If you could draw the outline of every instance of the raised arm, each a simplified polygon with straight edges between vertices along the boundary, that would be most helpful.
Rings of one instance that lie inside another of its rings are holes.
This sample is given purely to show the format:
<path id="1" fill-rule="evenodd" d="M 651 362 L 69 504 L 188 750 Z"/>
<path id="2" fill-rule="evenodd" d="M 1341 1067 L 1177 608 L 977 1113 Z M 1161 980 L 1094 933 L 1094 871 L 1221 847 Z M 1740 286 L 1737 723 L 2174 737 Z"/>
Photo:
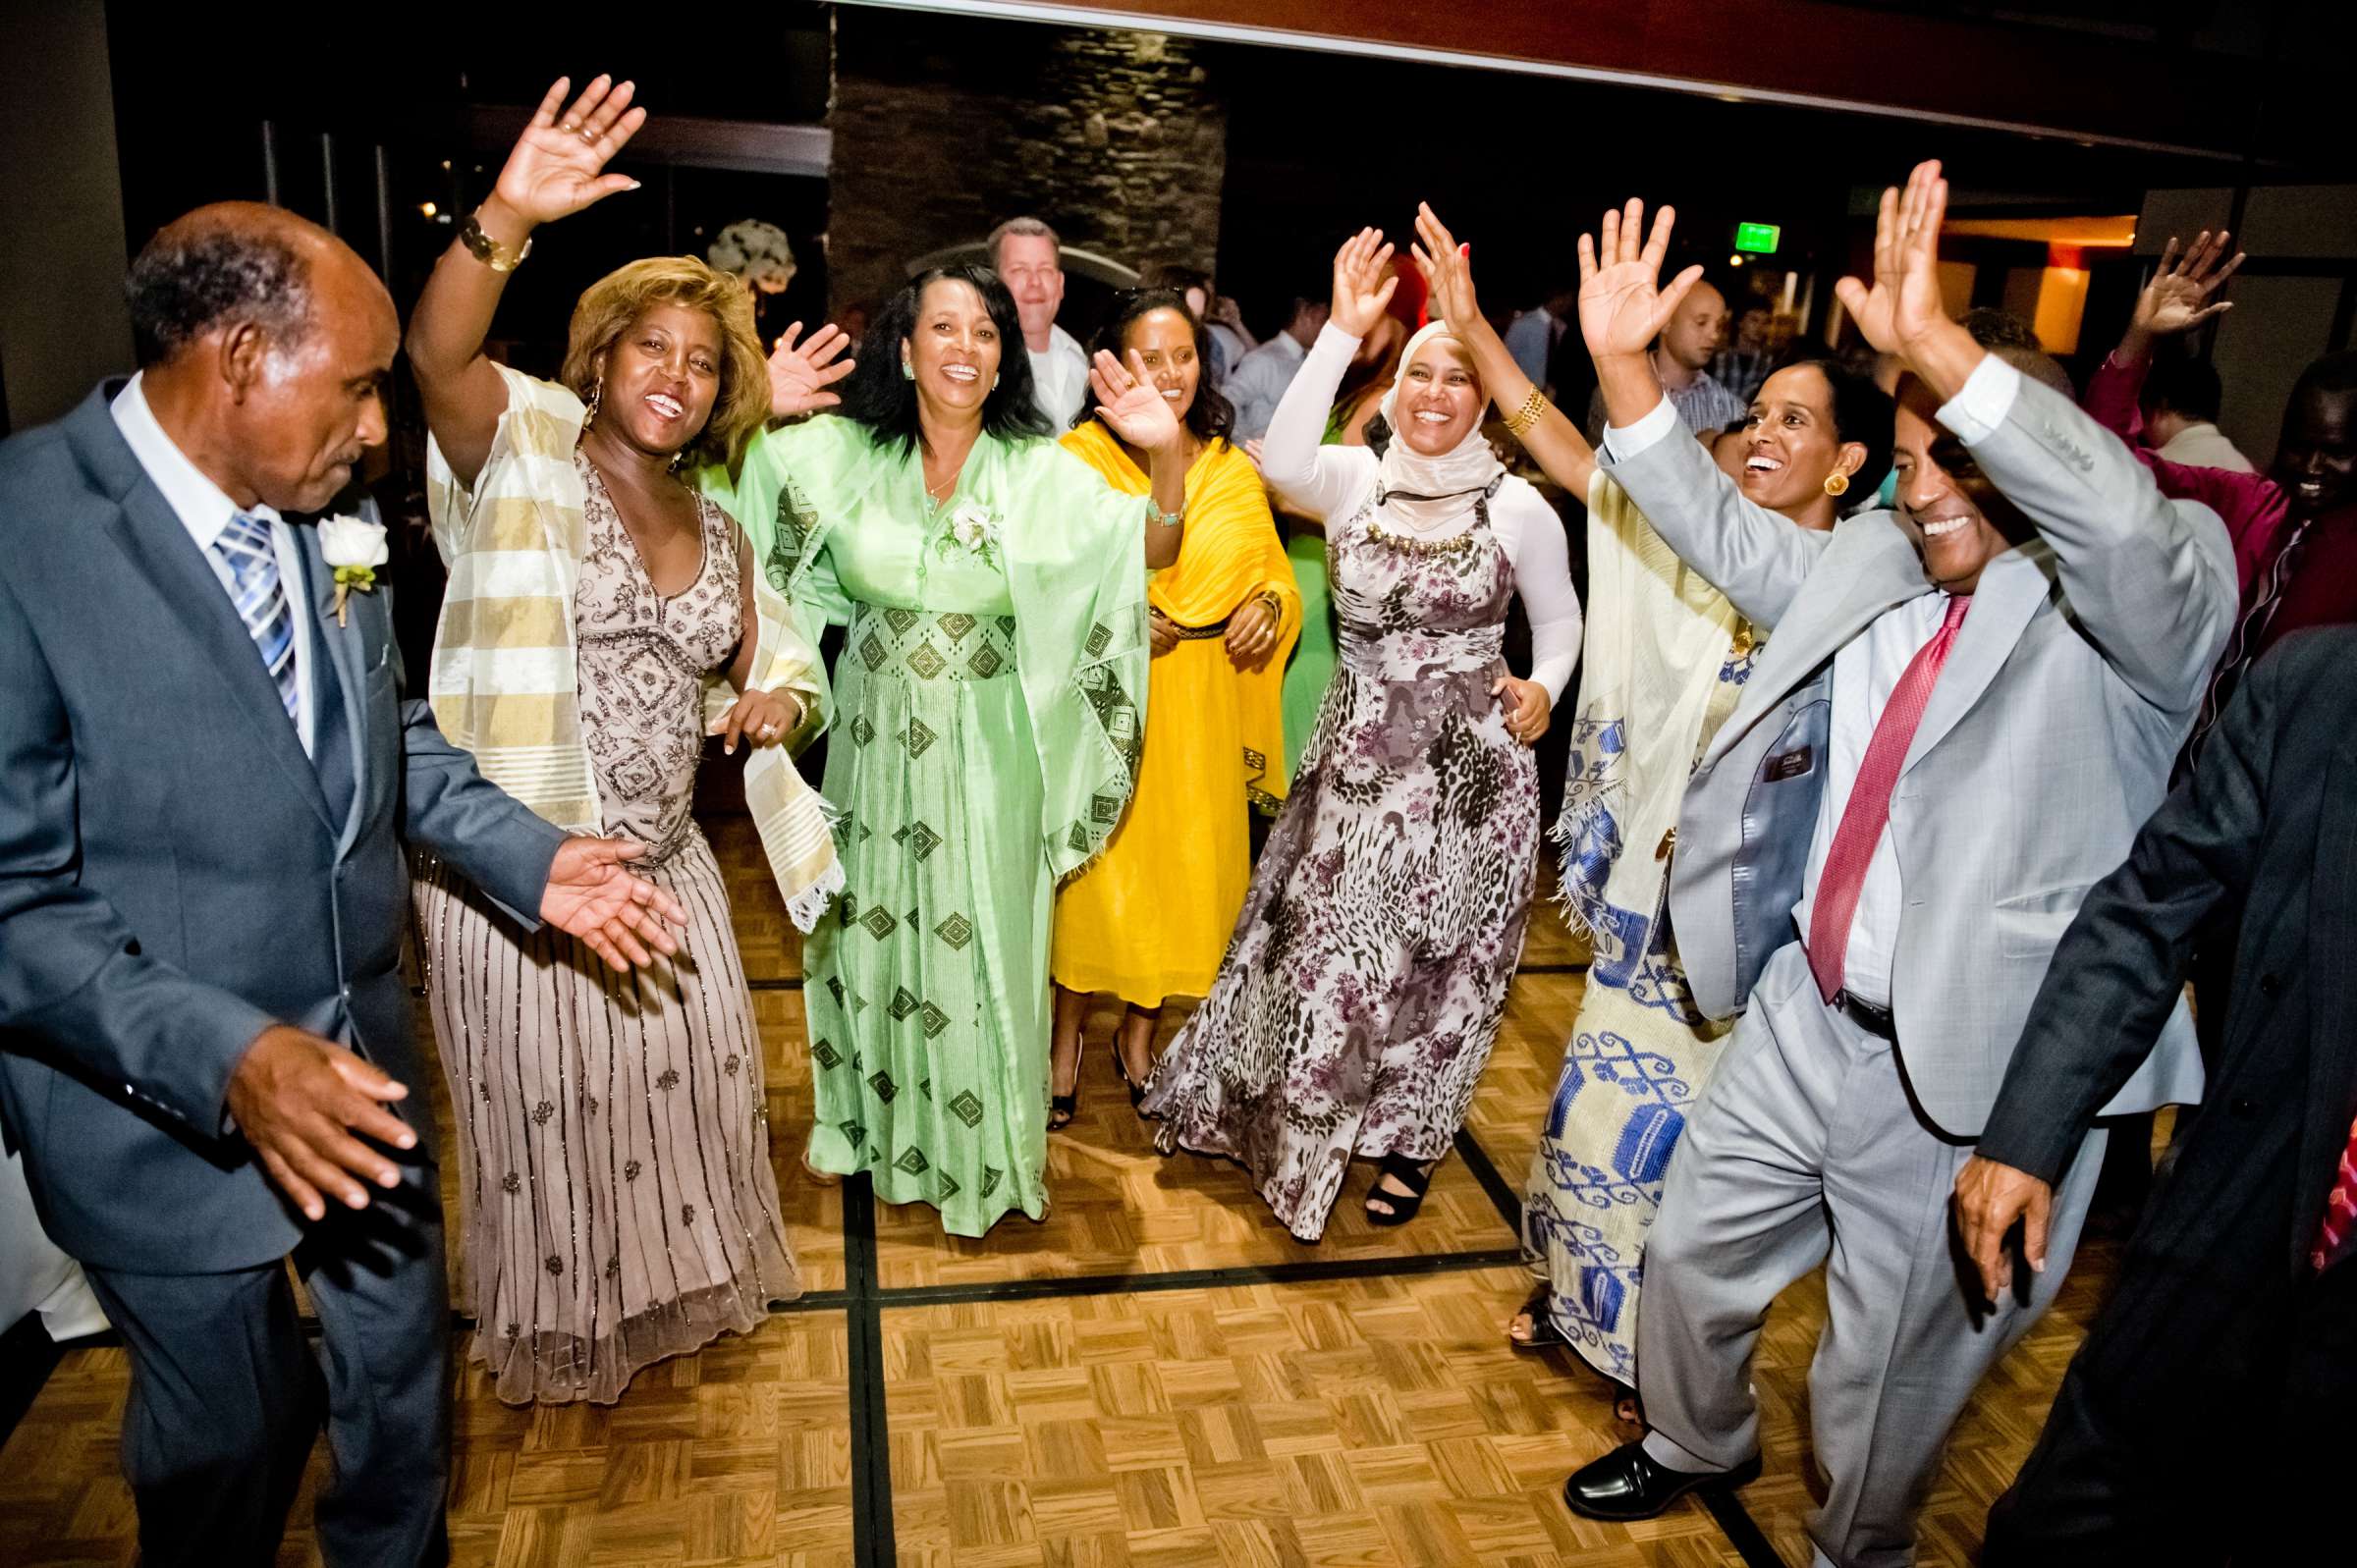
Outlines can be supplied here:
<path id="1" fill-rule="evenodd" d="M 1192 459 L 1188 435 L 1151 381 L 1141 355 L 1132 349 L 1126 366 L 1109 352 L 1099 351 L 1090 369 L 1090 384 L 1100 416 L 1124 441 L 1149 454 L 1150 502 L 1154 510 L 1145 526 L 1145 565 L 1156 570 L 1175 564 L 1183 540 L 1186 473 Z"/>
<path id="2" fill-rule="evenodd" d="M 412 315 L 406 348 L 417 381 L 429 429 L 460 486 L 470 489 L 488 458 L 508 400 L 505 383 L 481 351 L 510 273 L 522 258 L 534 229 L 638 184 L 626 176 L 600 172 L 644 122 L 645 110 L 630 106 L 634 86 L 600 75 L 560 114 L 569 80 L 561 78 L 550 87 L 503 167 L 492 191 L 438 262 Z"/>
<path id="3" fill-rule="evenodd" d="M 1334 296 L 1329 320 L 1286 391 L 1261 445 L 1259 462 L 1263 476 L 1289 507 L 1322 518 L 1352 502 L 1366 481 L 1374 457 L 1362 449 L 1325 448 L 1323 437 L 1339 384 L 1361 341 L 1377 325 L 1398 285 L 1389 265 L 1393 250 L 1376 229 L 1362 229 L 1339 248 L 1334 265 Z"/>
<path id="4" fill-rule="evenodd" d="M 1419 241 L 1411 249 L 1430 286 L 1433 302 L 1473 356 L 1477 373 L 1510 431 L 1549 477 L 1576 497 L 1585 498 L 1596 467 L 1596 452 L 1576 426 L 1549 402 L 1480 310 L 1470 271 L 1469 246 L 1459 244 L 1428 204 L 1420 204 L 1416 225 Z"/>
<path id="5" fill-rule="evenodd" d="M 1581 334 L 1596 363 L 1609 417 L 1601 462 L 1675 553 L 1724 594 L 1758 627 L 1775 627 L 1825 550 L 1832 535 L 1801 528 L 1744 496 L 1734 480 L 1719 469 L 1702 444 L 1686 437 L 1674 406 L 1663 395 L 1646 351 L 1701 273 L 1690 267 L 1665 290 L 1658 289 L 1659 270 L 1674 227 L 1674 210 L 1663 207 L 1644 240 L 1644 204 L 1632 198 L 1623 209 L 1605 213 L 1597 237 L 1577 241 L 1582 283 L 1579 304 Z"/>
<path id="6" fill-rule="evenodd" d="M 2191 713 L 2230 626 L 2237 600 L 2232 550 L 2223 527 L 2209 508 L 2170 501 L 2125 446 L 2069 401 L 1995 359 L 1944 311 L 1937 272 L 1937 242 L 1947 195 L 1935 160 L 1916 166 L 1905 190 L 1886 189 L 1879 214 L 1873 284 L 1843 278 L 1836 292 L 1873 347 L 1895 354 L 1942 402 L 1939 418 L 1963 442 L 1990 483 L 2034 522 L 2053 553 L 2074 619 L 2115 672 L 2146 700 L 2165 711 Z"/>

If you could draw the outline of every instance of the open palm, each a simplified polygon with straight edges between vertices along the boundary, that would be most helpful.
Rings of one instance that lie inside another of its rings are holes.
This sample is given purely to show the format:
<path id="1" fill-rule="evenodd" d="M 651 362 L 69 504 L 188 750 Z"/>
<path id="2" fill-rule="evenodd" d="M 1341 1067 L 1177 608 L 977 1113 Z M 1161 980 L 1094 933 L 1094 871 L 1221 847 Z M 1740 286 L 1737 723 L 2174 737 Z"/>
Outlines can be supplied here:
<path id="1" fill-rule="evenodd" d="M 1887 188 L 1882 195 L 1878 216 L 1871 286 L 1851 277 L 1837 282 L 1836 295 L 1869 344 L 1882 352 L 1898 352 L 1948 320 L 1938 277 L 1938 240 L 1947 201 L 1947 188 L 1937 159 L 1916 165 L 1903 191 Z"/>
<path id="2" fill-rule="evenodd" d="M 1700 265 L 1687 267 L 1665 289 L 1659 286 L 1660 271 L 1674 228 L 1674 207 L 1665 206 L 1658 210 L 1650 238 L 1644 237 L 1643 202 L 1631 197 L 1622 210 L 1604 213 L 1597 237 L 1581 235 L 1576 243 L 1581 281 L 1577 308 L 1583 340 L 1594 356 L 1629 356 L 1643 352 L 1656 339 L 1703 274 Z"/>
<path id="3" fill-rule="evenodd" d="M 2175 238 L 2169 239 L 2153 279 L 2139 295 L 2130 326 L 2156 337 L 2178 335 L 2231 307 L 2230 301 L 2212 299 L 2246 257 L 2238 251 L 2225 261 L 2229 233 L 2203 231 L 2180 258 Z"/>
<path id="4" fill-rule="evenodd" d="M 1390 266 L 1394 247 L 1383 241 L 1382 231 L 1368 227 L 1357 232 L 1339 248 L 1334 263 L 1331 322 L 1353 337 L 1364 338 L 1382 316 L 1398 287 L 1398 278 Z"/>
<path id="5" fill-rule="evenodd" d="M 850 337 L 832 323 L 824 325 L 806 341 L 796 346 L 802 323 L 795 321 L 780 338 L 768 360 L 772 416 L 782 418 L 841 404 L 840 395 L 825 389 L 851 373 L 856 361 L 839 357 L 850 345 Z"/>
<path id="6" fill-rule="evenodd" d="M 1149 452 L 1167 449 L 1178 439 L 1181 427 L 1170 403 L 1149 380 L 1141 355 L 1131 350 L 1126 367 L 1110 353 L 1100 350 L 1091 366 L 1091 384 L 1100 416 L 1124 442 L 1140 451 Z"/>
<path id="7" fill-rule="evenodd" d="M 570 81 L 560 77 L 544 96 L 498 176 L 494 192 L 504 204 L 532 224 L 547 223 L 578 211 L 615 192 L 635 188 L 636 183 L 627 176 L 600 172 L 645 122 L 645 110 L 630 106 L 635 84 L 627 81 L 616 86 L 609 76 L 599 75 L 570 107 L 558 113 Z"/>
<path id="8" fill-rule="evenodd" d="M 1461 247 L 1428 203 L 1422 203 L 1415 224 L 1419 240 L 1410 250 L 1429 287 L 1432 303 L 1442 318 L 1460 325 L 1476 320 L 1480 312 L 1466 249 Z"/>

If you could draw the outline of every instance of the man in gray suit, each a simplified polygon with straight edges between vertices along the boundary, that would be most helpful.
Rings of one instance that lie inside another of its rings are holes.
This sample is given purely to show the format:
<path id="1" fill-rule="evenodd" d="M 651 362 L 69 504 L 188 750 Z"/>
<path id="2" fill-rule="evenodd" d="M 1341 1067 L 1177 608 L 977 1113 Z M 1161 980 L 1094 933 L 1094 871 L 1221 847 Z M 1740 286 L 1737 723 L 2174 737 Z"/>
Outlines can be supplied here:
<path id="1" fill-rule="evenodd" d="M 445 1560 L 449 1325 L 432 1129 L 399 959 L 408 890 L 403 838 L 458 864 L 521 919 L 555 922 L 619 966 L 677 948 L 662 923 L 685 920 L 675 901 L 622 868 L 633 845 L 562 834 L 482 780 L 417 702 L 403 706 L 384 593 L 338 590 L 315 526 L 288 519 L 331 505 L 385 429 L 382 391 L 400 338 L 392 301 L 362 261 L 321 229 L 268 207 L 225 203 L 177 219 L 145 246 L 129 279 L 140 374 L 100 388 L 70 416 L 0 445 L 0 1128 L 22 1152 L 43 1224 L 85 1268 L 133 1361 L 122 1446 L 147 1565 L 269 1563 L 325 1406 L 335 1475 L 316 1511 L 328 1562 L 406 1565 Z M 325 1379 L 297 1321 L 285 1262 L 301 1271 L 324 1336 Z"/>
<path id="2" fill-rule="evenodd" d="M 1636 1371 L 1651 1432 L 1570 1477 L 1566 1501 L 1595 1518 L 1648 1518 L 1684 1492 L 1758 1473 L 1757 1412 L 1748 1368 L 1765 1310 L 1783 1287 L 1826 1260 L 1829 1315 L 1809 1379 L 1816 1455 L 1830 1486 L 1809 1526 L 1819 1561 L 1853 1567 L 1912 1561 L 1917 1508 L 1935 1476 L 1947 1432 L 1985 1371 L 2047 1305 L 2063 1270 L 2053 1267 L 1993 1307 L 1956 1268 L 1946 1197 L 1989 1112 L 2053 949 L 2089 888 L 2114 866 L 2155 807 L 2233 613 L 2235 573 L 2224 528 L 2207 508 L 2164 499 L 2141 462 L 2066 400 L 1986 351 L 1941 308 L 1936 250 L 1946 187 L 1932 163 L 1883 198 L 1872 287 L 1845 279 L 1838 293 L 1870 344 L 1903 361 L 1895 438 L 1901 511 L 1852 516 L 1828 535 L 1803 532 L 1750 505 L 1661 408 L 1641 349 L 1685 283 L 1656 291 L 1672 214 L 1639 251 L 1640 207 L 1606 222 L 1601 270 L 1583 239 L 1582 323 L 1612 408 L 1606 464 L 1674 549 L 1773 636 L 1740 700 L 1690 782 L 1678 829 L 1669 906 L 1695 1000 L 1714 1018 L 1742 1013 L 1673 1157 L 1646 1257 Z M 2114 1113 L 2196 1097 L 2201 1079 L 2189 1022 L 2179 1006 L 2151 1057 L 2110 1103 Z M 2089 1132 L 2056 1184 L 2048 1255 L 2068 1259 L 2101 1162 L 2102 1130 Z"/>

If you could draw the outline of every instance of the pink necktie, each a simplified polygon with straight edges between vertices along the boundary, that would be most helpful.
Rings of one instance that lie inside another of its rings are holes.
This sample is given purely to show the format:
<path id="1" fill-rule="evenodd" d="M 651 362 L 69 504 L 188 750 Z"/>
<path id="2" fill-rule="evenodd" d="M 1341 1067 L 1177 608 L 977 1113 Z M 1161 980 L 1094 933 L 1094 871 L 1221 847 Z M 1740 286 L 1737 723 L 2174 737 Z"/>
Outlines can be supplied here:
<path id="1" fill-rule="evenodd" d="M 2320 1272 L 2337 1259 L 2357 1231 L 2357 1124 L 2352 1124 L 2350 1143 L 2341 1155 L 2316 1243 L 2311 1255 L 2311 1266 Z"/>
<path id="2" fill-rule="evenodd" d="M 1830 1003 L 1843 988 L 1846 947 L 1862 888 L 1877 845 L 1886 829 L 1892 791 L 1940 673 L 1972 601 L 1969 596 L 1951 596 L 1940 628 L 1915 656 L 1892 690 L 1871 737 L 1836 832 L 1816 891 L 1807 942 L 1811 966 L 1823 998 Z"/>

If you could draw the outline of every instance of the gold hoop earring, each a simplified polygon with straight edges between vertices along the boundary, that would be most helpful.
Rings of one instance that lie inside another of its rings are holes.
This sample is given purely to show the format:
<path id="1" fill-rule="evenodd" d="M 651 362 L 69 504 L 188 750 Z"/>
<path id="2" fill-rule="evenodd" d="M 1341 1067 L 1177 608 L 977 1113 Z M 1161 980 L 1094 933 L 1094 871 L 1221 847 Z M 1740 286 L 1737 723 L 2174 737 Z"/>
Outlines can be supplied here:
<path id="1" fill-rule="evenodd" d="M 593 386 L 592 392 L 586 403 L 583 421 L 584 431 L 593 423 L 598 413 L 602 399 L 602 373 Z"/>
<path id="2" fill-rule="evenodd" d="M 1837 469 L 1827 476 L 1822 485 L 1825 494 L 1834 498 L 1838 498 L 1844 495 L 1849 487 L 1849 480 L 1846 474 Z"/>

